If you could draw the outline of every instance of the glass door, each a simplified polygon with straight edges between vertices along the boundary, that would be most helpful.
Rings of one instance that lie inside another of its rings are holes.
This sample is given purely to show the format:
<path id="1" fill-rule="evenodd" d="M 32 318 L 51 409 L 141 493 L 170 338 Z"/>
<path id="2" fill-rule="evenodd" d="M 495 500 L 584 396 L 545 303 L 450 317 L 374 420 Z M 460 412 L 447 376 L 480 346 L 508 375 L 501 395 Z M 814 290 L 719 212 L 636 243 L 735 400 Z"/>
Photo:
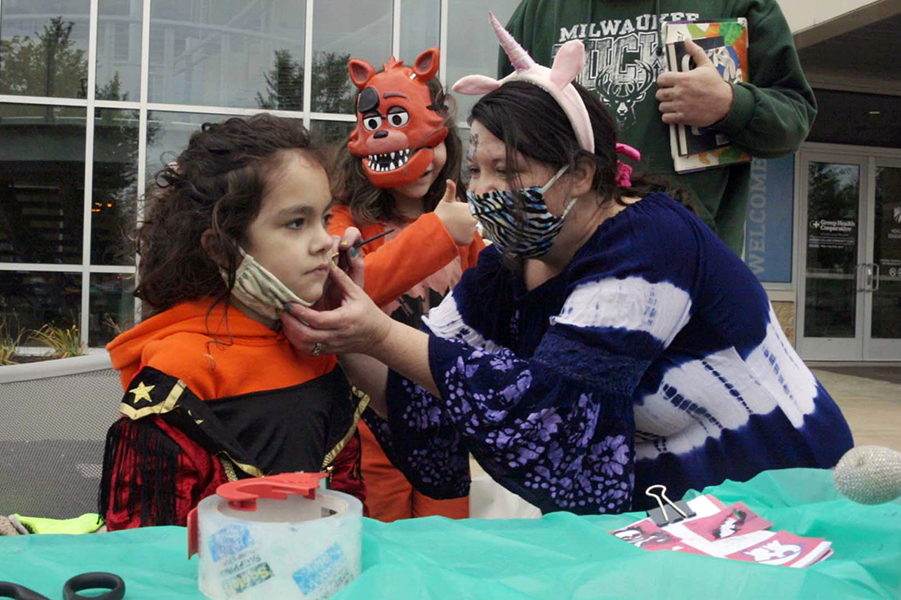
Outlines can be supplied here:
<path id="1" fill-rule="evenodd" d="M 865 240 L 866 228 L 860 225 L 866 222 L 866 160 L 860 157 L 804 152 L 801 161 L 801 225 L 805 228 L 801 234 L 800 252 L 801 268 L 798 314 L 800 325 L 798 344 L 802 356 L 808 360 L 860 360 L 863 354 L 864 322 L 865 316 L 863 290 L 866 256 Z"/>
<path id="2" fill-rule="evenodd" d="M 865 358 L 872 360 L 888 359 L 893 360 L 901 359 L 901 160 L 891 161 L 877 158 L 874 169 L 874 204 L 872 230 L 872 256 L 870 260 L 873 272 L 869 304 L 866 316 Z"/>
<path id="3" fill-rule="evenodd" d="M 801 223 L 803 227 L 799 247 L 800 270 L 798 316 L 798 348 L 804 360 L 901 360 L 901 159 L 840 150 L 820 152 L 809 150 L 801 153 Z"/>

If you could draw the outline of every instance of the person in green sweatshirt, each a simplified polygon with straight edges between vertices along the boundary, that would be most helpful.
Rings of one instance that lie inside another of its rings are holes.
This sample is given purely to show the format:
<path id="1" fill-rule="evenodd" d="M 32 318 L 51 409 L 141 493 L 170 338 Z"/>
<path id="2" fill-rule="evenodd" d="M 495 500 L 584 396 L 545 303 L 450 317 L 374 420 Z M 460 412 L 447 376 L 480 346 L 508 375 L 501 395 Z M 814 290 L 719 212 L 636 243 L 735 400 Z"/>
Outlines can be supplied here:
<path id="1" fill-rule="evenodd" d="M 578 82 L 598 95 L 614 116 L 621 133 L 621 141 L 641 150 L 643 172 L 675 177 L 669 139 L 669 123 L 714 127 L 755 158 L 774 158 L 795 152 L 806 138 L 817 112 L 814 94 L 806 80 L 786 21 L 776 0 L 522 0 L 506 27 L 539 64 L 550 65 L 557 51 L 567 40 L 580 39 L 585 44 L 587 60 Z M 747 18 L 749 34 L 749 83 L 728 84 L 719 77 L 712 64 L 702 64 L 703 51 L 695 47 L 699 67 L 688 73 L 667 73 L 659 24 L 678 20 L 705 21 L 738 17 Z M 751 166 L 747 163 L 679 175 L 675 182 L 689 191 L 695 212 L 738 254 L 742 255 Z M 505 54 L 500 52 L 498 75 L 505 76 L 513 70 Z"/>

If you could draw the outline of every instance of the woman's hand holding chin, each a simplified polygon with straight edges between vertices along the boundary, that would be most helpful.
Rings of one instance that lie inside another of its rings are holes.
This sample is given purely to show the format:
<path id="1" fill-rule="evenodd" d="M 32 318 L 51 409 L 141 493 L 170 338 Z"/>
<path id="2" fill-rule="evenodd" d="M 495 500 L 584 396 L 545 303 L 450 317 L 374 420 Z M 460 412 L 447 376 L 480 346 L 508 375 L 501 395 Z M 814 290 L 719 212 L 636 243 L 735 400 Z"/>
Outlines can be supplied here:
<path id="1" fill-rule="evenodd" d="M 281 318 L 287 338 L 300 352 L 309 353 L 318 344 L 319 354 L 342 354 L 353 353 L 374 354 L 387 337 L 393 323 L 392 319 L 376 306 L 360 286 L 356 284 L 349 274 L 336 268 L 330 271 L 328 283 L 327 303 L 336 305 L 320 311 L 318 306 L 307 307 L 297 304 L 288 304 Z M 362 273 L 362 260 L 358 257 L 350 260 L 359 262 L 359 272 Z M 353 266 L 349 270 L 356 273 L 357 267 Z"/>

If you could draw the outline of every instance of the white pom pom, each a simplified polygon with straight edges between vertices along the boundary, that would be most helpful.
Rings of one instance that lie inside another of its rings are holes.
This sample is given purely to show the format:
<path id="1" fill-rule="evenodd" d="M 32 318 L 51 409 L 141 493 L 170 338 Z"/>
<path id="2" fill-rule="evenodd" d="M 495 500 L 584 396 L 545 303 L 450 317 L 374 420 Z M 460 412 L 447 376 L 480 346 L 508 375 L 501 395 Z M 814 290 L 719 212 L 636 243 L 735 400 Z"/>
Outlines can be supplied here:
<path id="1" fill-rule="evenodd" d="M 859 446 L 850 450 L 841 458 L 834 471 L 835 484 L 838 491 L 851 500 L 864 504 L 878 504 L 892 501 L 901 496 L 901 453 L 881 446 Z"/>

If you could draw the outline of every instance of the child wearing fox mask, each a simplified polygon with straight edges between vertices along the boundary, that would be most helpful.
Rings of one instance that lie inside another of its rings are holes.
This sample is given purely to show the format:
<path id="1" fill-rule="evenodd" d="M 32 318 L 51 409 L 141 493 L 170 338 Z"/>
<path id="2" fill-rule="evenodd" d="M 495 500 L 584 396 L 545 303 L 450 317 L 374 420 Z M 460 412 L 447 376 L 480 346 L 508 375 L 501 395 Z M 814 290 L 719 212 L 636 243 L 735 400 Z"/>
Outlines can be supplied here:
<path id="1" fill-rule="evenodd" d="M 358 227 L 365 238 L 393 229 L 388 235 L 363 247 L 366 292 L 382 310 L 400 322 L 419 328 L 421 318 L 444 297 L 476 259 L 484 244 L 475 231 L 475 222 L 464 199 L 460 177 L 462 145 L 453 128 L 454 112 L 436 76 L 439 60 L 438 49 L 432 48 L 419 55 L 410 67 L 392 57 L 378 73 L 368 62 L 353 58 L 348 65 L 351 79 L 359 91 L 356 101 L 357 128 L 351 133 L 347 146 L 340 150 L 333 178 L 337 203 L 329 229 L 333 234 L 342 235 L 348 227 Z M 416 491 L 403 474 L 392 465 L 369 429 L 359 423 L 363 444 L 362 474 L 367 486 L 367 504 L 372 517 L 385 521 L 435 515 L 457 518 L 468 517 L 468 499 L 434 500 Z"/>

